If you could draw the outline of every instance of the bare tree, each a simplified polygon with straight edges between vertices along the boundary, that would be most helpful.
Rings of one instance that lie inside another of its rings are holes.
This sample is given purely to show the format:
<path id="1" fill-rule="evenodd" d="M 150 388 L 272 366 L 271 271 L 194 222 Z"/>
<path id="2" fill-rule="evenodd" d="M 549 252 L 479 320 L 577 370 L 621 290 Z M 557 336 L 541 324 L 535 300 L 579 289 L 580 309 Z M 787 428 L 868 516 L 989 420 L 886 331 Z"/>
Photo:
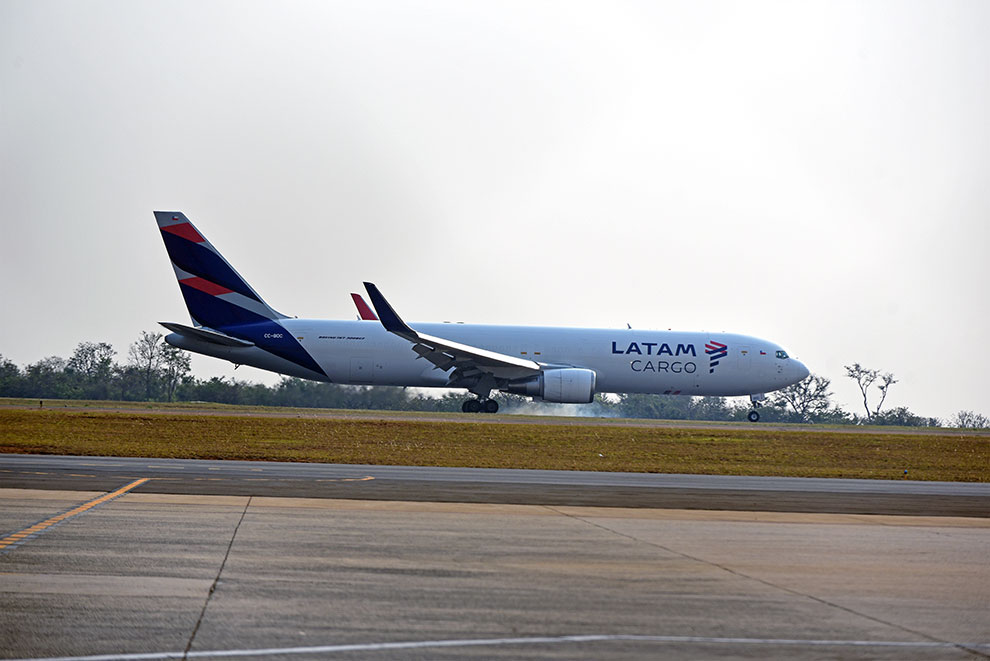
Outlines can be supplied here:
<path id="1" fill-rule="evenodd" d="M 951 423 L 954 427 L 962 428 L 981 429 L 990 428 L 990 418 L 984 415 L 970 411 L 961 410 L 955 416 Z"/>
<path id="2" fill-rule="evenodd" d="M 864 407 L 868 420 L 872 420 L 874 416 L 878 414 L 886 398 L 890 386 L 898 382 L 890 372 L 881 374 L 878 370 L 862 367 L 858 362 L 850 366 L 844 366 L 848 377 L 856 381 L 862 393 Z M 881 397 L 875 408 L 871 411 L 869 404 L 869 388 L 878 381 L 877 387 L 880 391 Z"/>
<path id="3" fill-rule="evenodd" d="M 774 393 L 771 403 L 780 408 L 789 407 L 806 422 L 811 421 L 815 416 L 825 414 L 831 407 L 830 379 L 824 377 L 811 374 L 803 380 Z"/>
<path id="4" fill-rule="evenodd" d="M 141 374 L 144 385 L 146 399 L 151 400 L 158 381 L 159 373 L 163 358 L 162 347 L 162 334 L 142 331 L 139 339 L 130 346 L 129 353 L 131 364 L 137 368 Z"/>
<path id="5" fill-rule="evenodd" d="M 874 411 L 874 415 L 879 414 L 881 408 L 887 395 L 890 386 L 898 382 L 894 377 L 892 373 L 885 373 L 880 375 L 880 382 L 877 386 L 881 393 L 881 397 Z"/>

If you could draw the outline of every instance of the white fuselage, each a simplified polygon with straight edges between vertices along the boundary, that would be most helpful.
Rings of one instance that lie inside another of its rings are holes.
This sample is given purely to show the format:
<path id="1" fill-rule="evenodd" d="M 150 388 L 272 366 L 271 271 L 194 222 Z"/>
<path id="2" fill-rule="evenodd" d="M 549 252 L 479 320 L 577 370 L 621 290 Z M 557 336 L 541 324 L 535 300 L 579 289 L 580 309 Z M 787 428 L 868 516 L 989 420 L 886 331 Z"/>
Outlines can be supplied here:
<path id="1" fill-rule="evenodd" d="M 596 392 L 732 396 L 762 394 L 794 384 L 809 374 L 807 368 L 772 342 L 744 335 L 719 333 L 480 325 L 453 323 L 413 323 L 417 331 L 480 348 L 545 364 L 590 369 L 597 374 Z M 280 373 L 342 384 L 447 387 L 449 370 L 443 371 L 414 353 L 410 342 L 387 331 L 379 322 L 299 319 L 282 319 L 277 322 L 284 330 L 286 337 L 254 337 L 255 347 L 226 347 L 178 335 L 169 335 L 168 342 L 181 348 Z M 293 338 L 325 372 L 326 377 L 279 357 L 265 350 Z"/>

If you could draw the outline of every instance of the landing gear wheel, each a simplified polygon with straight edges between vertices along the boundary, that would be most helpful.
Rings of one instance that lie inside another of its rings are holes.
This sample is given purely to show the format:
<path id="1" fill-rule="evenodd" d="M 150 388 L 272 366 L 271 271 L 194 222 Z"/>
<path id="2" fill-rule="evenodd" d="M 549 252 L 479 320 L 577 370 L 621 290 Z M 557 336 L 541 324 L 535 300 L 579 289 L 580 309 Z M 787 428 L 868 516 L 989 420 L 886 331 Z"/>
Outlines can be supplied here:
<path id="1" fill-rule="evenodd" d="M 492 414 L 497 413 L 499 406 L 498 402 L 493 399 L 489 399 L 484 402 L 483 407 L 484 412 Z"/>
<path id="2" fill-rule="evenodd" d="M 758 412 L 754 410 L 748 414 L 748 417 L 749 421 L 754 423 L 759 421 L 760 420 L 760 416 Z"/>
<path id="3" fill-rule="evenodd" d="M 481 408 L 481 402 L 476 399 L 471 399 L 466 401 L 462 405 L 462 412 L 467 413 L 476 413 L 480 412 Z"/>

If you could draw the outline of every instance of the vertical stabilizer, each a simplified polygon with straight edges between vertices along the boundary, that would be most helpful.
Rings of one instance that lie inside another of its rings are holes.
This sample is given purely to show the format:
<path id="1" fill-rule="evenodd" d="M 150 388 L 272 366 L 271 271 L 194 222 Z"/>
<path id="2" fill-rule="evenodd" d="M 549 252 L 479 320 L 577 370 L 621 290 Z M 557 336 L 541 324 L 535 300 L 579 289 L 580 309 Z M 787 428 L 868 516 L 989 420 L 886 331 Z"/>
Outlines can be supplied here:
<path id="1" fill-rule="evenodd" d="M 194 325 L 218 329 L 288 318 L 270 307 L 261 298 L 181 212 L 154 211 L 155 216 L 182 293 Z"/>

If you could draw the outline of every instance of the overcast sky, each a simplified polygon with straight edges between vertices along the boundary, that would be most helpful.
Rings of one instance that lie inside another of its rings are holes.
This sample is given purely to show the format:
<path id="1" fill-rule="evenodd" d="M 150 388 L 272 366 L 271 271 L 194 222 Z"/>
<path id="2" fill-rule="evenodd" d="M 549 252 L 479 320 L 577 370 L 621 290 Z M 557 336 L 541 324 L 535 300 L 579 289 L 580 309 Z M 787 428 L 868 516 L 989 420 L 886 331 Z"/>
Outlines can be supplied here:
<path id="1" fill-rule="evenodd" d="M 990 323 L 990 2 L 463 2 L 60 2 L 3 0 L 0 4 L 0 200 L 2 204 L 0 354 L 23 366 L 49 355 L 69 356 L 79 341 L 111 341 L 124 362 L 130 342 L 161 320 L 189 321 L 151 212 L 181 209 L 270 304 L 289 315 L 353 319 L 350 292 L 373 280 L 409 320 L 734 331 L 776 341 L 833 383 L 837 404 L 862 413 L 858 392 L 842 367 L 855 361 L 896 375 L 887 404 L 946 419 L 962 408 L 990 414 L 988 327 Z M 195 356 L 194 373 L 275 382 L 278 377 Z"/>

